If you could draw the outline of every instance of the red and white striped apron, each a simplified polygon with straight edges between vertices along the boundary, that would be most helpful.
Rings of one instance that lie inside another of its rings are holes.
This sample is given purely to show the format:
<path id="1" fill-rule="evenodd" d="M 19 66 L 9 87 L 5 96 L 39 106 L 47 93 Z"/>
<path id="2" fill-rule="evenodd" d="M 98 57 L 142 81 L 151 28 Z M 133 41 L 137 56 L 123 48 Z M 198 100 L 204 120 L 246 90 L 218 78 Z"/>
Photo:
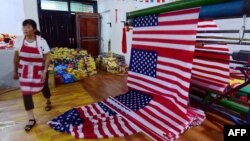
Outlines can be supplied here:
<path id="1" fill-rule="evenodd" d="M 43 56 L 44 55 L 40 54 L 37 43 L 37 39 L 36 42 L 36 47 L 31 47 L 24 44 L 24 38 L 23 43 L 21 49 L 19 53 L 19 59 L 20 59 L 18 67 L 19 79 L 21 90 L 24 95 L 31 95 L 39 92 L 43 89 L 44 85 L 44 83 L 41 78 L 44 70 L 44 63 Z"/>

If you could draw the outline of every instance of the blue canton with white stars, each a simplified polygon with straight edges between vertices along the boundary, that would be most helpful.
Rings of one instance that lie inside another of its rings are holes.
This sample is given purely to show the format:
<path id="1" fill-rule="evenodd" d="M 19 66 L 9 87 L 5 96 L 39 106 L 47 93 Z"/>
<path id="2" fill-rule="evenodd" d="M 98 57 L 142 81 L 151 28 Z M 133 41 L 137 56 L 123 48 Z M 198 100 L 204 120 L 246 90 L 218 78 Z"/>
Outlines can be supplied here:
<path id="1" fill-rule="evenodd" d="M 110 116 L 112 116 L 116 114 L 116 112 L 115 112 L 100 102 L 98 102 L 98 104 L 102 109 L 104 112 Z"/>
<path id="2" fill-rule="evenodd" d="M 158 18 L 157 14 L 152 14 L 154 15 L 149 15 L 138 17 L 133 19 L 133 27 L 144 27 L 153 26 L 157 26 L 158 24 Z"/>
<path id="3" fill-rule="evenodd" d="M 156 51 L 152 51 L 137 49 L 132 49 L 131 54 L 130 67 L 130 71 L 141 74 L 152 77 L 156 78 L 156 73 L 157 61 L 157 57 L 158 55 Z"/>
<path id="4" fill-rule="evenodd" d="M 150 100 L 151 102 L 152 97 L 150 96 L 137 91 L 131 90 L 130 91 L 123 95 L 121 95 L 114 98 L 119 101 L 126 106 L 131 109 L 135 111 L 137 111 L 142 108 L 149 104 Z"/>
<path id="5" fill-rule="evenodd" d="M 73 126 L 79 126 L 77 125 L 83 124 L 83 120 L 80 116 L 80 115 L 76 109 L 74 109 L 76 108 L 72 109 L 68 111 L 63 114 L 52 120 L 52 122 L 56 122 L 59 124 L 53 124 L 49 123 L 50 126 L 57 131 L 70 133 L 69 129 L 71 124 Z"/>

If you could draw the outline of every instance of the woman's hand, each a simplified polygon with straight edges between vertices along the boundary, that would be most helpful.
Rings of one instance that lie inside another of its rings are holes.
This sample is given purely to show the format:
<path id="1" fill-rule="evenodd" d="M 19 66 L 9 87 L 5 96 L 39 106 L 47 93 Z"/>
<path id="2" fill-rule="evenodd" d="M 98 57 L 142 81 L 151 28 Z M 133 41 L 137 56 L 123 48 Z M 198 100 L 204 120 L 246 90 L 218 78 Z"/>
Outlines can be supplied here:
<path id="1" fill-rule="evenodd" d="M 47 72 L 45 70 L 42 74 L 41 79 L 43 83 L 45 81 L 47 76 Z"/>
<path id="2" fill-rule="evenodd" d="M 14 80 L 18 80 L 19 77 L 17 72 L 14 72 L 13 74 L 13 78 Z"/>

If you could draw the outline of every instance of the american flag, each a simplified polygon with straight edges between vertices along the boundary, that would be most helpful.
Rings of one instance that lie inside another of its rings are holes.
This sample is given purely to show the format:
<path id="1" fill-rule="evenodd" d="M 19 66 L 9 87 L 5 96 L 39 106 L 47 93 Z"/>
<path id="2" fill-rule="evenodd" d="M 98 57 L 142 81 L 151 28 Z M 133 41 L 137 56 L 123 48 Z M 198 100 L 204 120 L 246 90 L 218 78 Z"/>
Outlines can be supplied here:
<path id="1" fill-rule="evenodd" d="M 49 122 L 51 127 L 58 131 L 70 133 L 77 138 L 102 138 L 122 136 L 134 134 L 142 131 L 154 140 L 172 140 L 178 138 L 181 133 L 191 126 L 199 125 L 205 118 L 204 112 L 194 108 L 188 107 L 188 93 L 190 82 L 193 56 L 196 37 L 196 32 L 198 20 L 199 7 L 193 9 L 181 10 L 173 12 L 144 16 L 135 18 L 134 23 L 133 39 L 132 46 L 129 76 L 128 77 L 128 86 L 130 90 L 125 94 L 115 97 L 111 97 L 103 101 L 74 109 L 71 110 Z"/>
<path id="2" fill-rule="evenodd" d="M 104 101 L 103 102 L 104 104 L 118 113 L 124 118 L 133 123 L 146 134 L 155 140 L 171 140 L 175 139 L 188 128 L 193 121 L 203 120 L 205 116 L 203 112 L 192 108 L 188 108 L 188 96 L 191 76 L 192 64 L 196 39 L 196 33 L 198 21 L 199 8 L 193 8 L 195 9 L 190 9 L 164 13 L 157 15 L 151 15 L 135 18 L 133 22 L 134 24 L 130 65 L 128 80 L 128 87 L 132 90 L 137 90 L 146 95 L 152 96 L 151 101 L 144 107 L 138 110 L 136 110 L 128 106 L 124 102 L 111 97 Z"/>
<path id="3" fill-rule="evenodd" d="M 203 45 L 197 45 L 195 50 L 195 54 L 193 63 L 192 74 L 191 84 L 194 86 L 197 86 L 204 89 L 204 88 L 214 92 L 222 94 L 226 92 L 228 90 L 229 86 L 229 59 L 230 61 L 229 49 L 227 45 L 225 44 L 206 43 Z M 209 31 L 211 30 L 215 31 L 220 29 L 218 27 L 216 24 L 213 20 L 200 20 L 198 24 L 197 42 L 198 41 L 213 41 L 218 37 L 222 37 L 222 34 L 218 33 L 205 33 L 205 31 Z M 217 53 L 225 53 L 223 54 L 215 54 Z"/>

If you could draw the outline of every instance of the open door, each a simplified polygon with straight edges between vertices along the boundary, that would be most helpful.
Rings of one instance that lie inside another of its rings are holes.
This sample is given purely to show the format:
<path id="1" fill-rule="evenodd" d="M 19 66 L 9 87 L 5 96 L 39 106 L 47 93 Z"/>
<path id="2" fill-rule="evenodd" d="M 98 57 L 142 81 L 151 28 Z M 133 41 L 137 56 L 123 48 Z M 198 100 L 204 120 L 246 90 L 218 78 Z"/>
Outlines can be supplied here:
<path id="1" fill-rule="evenodd" d="M 89 54 L 90 54 L 94 57 L 97 57 L 99 53 L 100 39 L 100 15 L 96 13 L 76 13 L 76 31 L 77 43 L 77 47 L 81 49 L 87 50 Z"/>

